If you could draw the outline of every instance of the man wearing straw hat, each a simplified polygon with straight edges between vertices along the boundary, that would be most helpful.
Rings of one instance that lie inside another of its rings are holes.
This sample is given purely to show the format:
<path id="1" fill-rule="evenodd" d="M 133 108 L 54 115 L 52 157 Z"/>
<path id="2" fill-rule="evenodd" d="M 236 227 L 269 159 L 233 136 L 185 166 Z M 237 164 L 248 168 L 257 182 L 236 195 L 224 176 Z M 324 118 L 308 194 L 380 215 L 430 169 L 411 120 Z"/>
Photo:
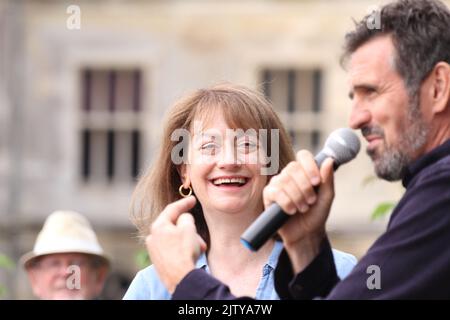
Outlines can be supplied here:
<path id="1" fill-rule="evenodd" d="M 79 213 L 70 211 L 56 211 L 47 218 L 36 240 L 33 251 L 22 256 L 20 262 L 27 272 L 34 295 L 41 299 L 64 299 L 68 300 L 77 299 L 93 299 L 99 296 L 103 288 L 109 267 L 109 260 L 105 255 L 88 220 Z"/>

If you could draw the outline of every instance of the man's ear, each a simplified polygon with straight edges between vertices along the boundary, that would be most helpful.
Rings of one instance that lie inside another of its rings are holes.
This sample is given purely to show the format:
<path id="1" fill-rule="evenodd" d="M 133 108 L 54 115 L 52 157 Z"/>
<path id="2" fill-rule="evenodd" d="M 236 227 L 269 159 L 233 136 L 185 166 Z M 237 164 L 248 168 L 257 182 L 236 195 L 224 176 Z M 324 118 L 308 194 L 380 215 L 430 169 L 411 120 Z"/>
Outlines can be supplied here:
<path id="1" fill-rule="evenodd" d="M 104 265 L 102 265 L 95 270 L 96 274 L 95 282 L 96 280 L 95 287 L 95 297 L 92 298 L 98 297 L 101 293 L 103 289 L 109 270 L 108 266 Z"/>
<path id="2" fill-rule="evenodd" d="M 435 65 L 430 75 L 430 81 L 431 81 L 429 90 L 431 106 L 432 106 L 431 110 L 433 114 L 436 114 L 444 112 L 450 107 L 450 65 L 445 62 L 440 62 Z"/>
<path id="3" fill-rule="evenodd" d="M 39 283 L 38 279 L 37 270 L 33 267 L 27 267 L 26 270 L 33 293 L 36 297 L 41 298 L 40 284 Z"/>

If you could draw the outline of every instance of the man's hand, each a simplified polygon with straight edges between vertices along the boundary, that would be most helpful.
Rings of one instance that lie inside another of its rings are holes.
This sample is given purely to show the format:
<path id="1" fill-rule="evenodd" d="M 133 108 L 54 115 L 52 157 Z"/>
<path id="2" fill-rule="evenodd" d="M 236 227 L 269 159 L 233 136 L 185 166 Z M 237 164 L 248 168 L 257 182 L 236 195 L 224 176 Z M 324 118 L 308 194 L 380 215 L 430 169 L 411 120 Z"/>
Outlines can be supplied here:
<path id="1" fill-rule="evenodd" d="M 195 206 L 196 200 L 194 196 L 190 196 L 169 204 L 161 213 L 151 226 L 151 233 L 146 239 L 146 246 L 152 261 L 159 276 L 171 295 L 178 284 L 189 272 L 195 268 L 196 261 L 202 252 L 206 251 L 206 245 L 202 238 L 197 234 L 194 220 L 191 214 L 186 212 Z"/>
<path id="2" fill-rule="evenodd" d="M 312 154 L 305 150 L 297 152 L 297 161 L 290 162 L 278 175 L 273 177 L 262 193 L 266 209 L 273 202 L 278 203 L 283 211 L 293 216 L 278 230 L 290 257 L 295 273 L 302 271 L 314 258 L 320 252 L 320 245 L 325 235 L 325 225 L 334 197 L 333 172 L 333 159 L 327 159 L 319 170 Z M 319 186 L 318 193 L 313 189 Z"/>

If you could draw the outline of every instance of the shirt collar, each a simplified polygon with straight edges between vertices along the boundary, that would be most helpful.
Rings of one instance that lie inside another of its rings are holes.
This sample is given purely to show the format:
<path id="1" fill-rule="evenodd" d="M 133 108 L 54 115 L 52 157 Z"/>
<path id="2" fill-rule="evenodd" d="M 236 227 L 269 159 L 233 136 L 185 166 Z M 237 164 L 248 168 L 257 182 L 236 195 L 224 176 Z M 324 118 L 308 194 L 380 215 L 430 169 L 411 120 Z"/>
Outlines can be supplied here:
<path id="1" fill-rule="evenodd" d="M 410 183 L 415 176 L 423 169 L 429 166 L 438 161 L 446 156 L 450 155 L 450 140 L 447 140 L 446 142 L 427 153 L 411 163 L 407 168 L 405 175 L 402 181 L 403 187 L 407 188 Z"/>
<path id="2" fill-rule="evenodd" d="M 278 261 L 279 255 L 280 255 L 282 250 L 283 250 L 283 243 L 280 241 L 275 241 L 274 248 L 273 248 L 268 260 L 267 265 L 273 269 L 275 269 Z"/>
<path id="3" fill-rule="evenodd" d="M 280 255 L 283 248 L 283 245 L 281 241 L 275 241 L 275 243 L 271 253 L 265 267 L 267 266 L 271 268 L 271 269 L 275 269 L 275 268 L 277 264 L 279 255 Z M 208 262 L 207 261 L 206 254 L 202 253 L 198 259 L 196 263 L 196 268 L 201 268 L 208 272 L 209 272 Z"/>
<path id="4" fill-rule="evenodd" d="M 206 254 L 204 253 L 202 253 L 198 259 L 196 263 L 196 268 L 200 268 L 205 270 L 209 272 L 209 270 L 207 262 Z"/>

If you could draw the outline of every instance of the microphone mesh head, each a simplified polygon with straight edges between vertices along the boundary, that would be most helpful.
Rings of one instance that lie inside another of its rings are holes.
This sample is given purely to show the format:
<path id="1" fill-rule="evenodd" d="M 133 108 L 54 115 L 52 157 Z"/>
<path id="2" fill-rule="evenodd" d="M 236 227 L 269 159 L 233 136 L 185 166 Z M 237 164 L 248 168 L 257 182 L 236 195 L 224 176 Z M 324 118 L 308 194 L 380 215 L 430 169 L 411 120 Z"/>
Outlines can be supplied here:
<path id="1" fill-rule="evenodd" d="M 355 133 L 351 129 L 345 128 L 341 128 L 332 132 L 327 139 L 325 143 L 324 151 L 326 154 L 334 159 L 337 165 L 341 165 L 355 158 L 358 153 L 360 149 L 360 143 L 359 139 Z"/>

